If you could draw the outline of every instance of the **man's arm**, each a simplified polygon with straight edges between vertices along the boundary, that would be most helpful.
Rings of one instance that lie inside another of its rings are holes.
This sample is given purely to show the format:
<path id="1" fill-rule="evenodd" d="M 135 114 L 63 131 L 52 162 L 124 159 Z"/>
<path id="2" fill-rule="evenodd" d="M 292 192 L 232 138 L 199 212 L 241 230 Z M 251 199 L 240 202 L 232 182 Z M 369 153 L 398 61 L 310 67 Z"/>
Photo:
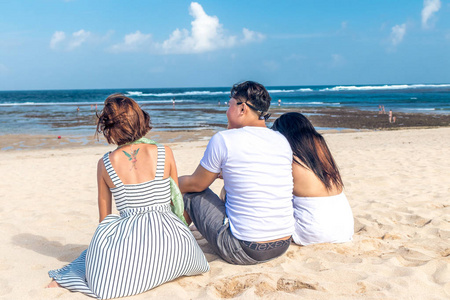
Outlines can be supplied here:
<path id="1" fill-rule="evenodd" d="M 203 191 L 211 185 L 214 181 L 218 177 L 219 173 L 214 173 L 207 170 L 203 167 L 200 164 L 192 175 L 179 176 L 178 180 L 179 186 L 181 193 L 195 192 L 199 192 Z"/>

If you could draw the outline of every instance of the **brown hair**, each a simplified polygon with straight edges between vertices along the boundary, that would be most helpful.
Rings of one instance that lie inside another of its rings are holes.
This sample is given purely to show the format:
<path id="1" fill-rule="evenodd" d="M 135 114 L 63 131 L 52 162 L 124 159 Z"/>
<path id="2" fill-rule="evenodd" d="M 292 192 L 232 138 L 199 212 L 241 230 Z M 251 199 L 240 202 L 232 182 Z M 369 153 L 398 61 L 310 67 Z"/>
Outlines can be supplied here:
<path id="1" fill-rule="evenodd" d="M 98 118 L 96 132 L 97 137 L 99 132 L 103 134 L 109 144 L 113 144 L 122 145 L 136 140 L 144 136 L 150 131 L 152 127 L 150 124 L 150 115 L 141 109 L 137 103 L 132 99 L 119 93 L 108 96 L 104 103 L 104 107 L 99 116 L 97 113 Z"/>

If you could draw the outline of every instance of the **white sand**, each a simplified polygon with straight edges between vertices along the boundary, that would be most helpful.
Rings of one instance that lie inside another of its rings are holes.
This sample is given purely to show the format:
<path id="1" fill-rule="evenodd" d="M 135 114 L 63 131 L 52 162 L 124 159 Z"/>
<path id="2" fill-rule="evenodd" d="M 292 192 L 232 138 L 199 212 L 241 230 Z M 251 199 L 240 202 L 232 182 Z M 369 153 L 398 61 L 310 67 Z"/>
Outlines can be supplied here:
<path id="1" fill-rule="evenodd" d="M 252 266 L 236 266 L 227 264 L 212 253 L 206 242 L 198 233 L 194 232 L 210 263 L 211 271 L 204 275 L 181 278 L 130 299 L 217 299 L 221 298 L 308 299 L 450 299 L 450 128 L 328 134 L 326 138 L 342 173 L 348 197 L 355 217 L 355 230 L 354 241 L 346 244 L 323 244 L 304 247 L 292 245 L 284 256 L 264 264 Z M 98 222 L 96 195 L 96 165 L 99 158 L 113 147 L 100 145 L 61 149 L 0 151 L 0 298 L 5 299 L 90 299 L 79 293 L 71 293 L 64 289 L 43 289 L 49 281 L 47 271 L 65 265 L 80 254 L 87 246 Z M 203 153 L 206 142 L 199 141 L 172 144 L 180 175 L 187 174 L 195 169 Z M 222 185 L 218 182 L 212 187 L 218 193 Z"/>

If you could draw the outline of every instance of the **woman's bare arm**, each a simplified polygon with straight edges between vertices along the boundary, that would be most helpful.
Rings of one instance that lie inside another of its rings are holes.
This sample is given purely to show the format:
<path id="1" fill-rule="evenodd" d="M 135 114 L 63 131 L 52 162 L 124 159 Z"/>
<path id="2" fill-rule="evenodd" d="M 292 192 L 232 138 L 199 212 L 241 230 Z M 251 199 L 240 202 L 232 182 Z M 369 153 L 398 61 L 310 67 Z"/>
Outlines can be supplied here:
<path id="1" fill-rule="evenodd" d="M 178 187 L 178 177 L 177 168 L 174 156 L 172 151 L 170 147 L 166 146 L 165 145 L 166 153 L 166 159 L 169 165 L 169 176 L 174 180 Z"/>
<path id="2" fill-rule="evenodd" d="M 102 222 L 104 218 L 112 212 L 112 195 L 110 190 L 104 179 L 105 173 L 107 176 L 107 172 L 102 159 L 100 159 L 98 163 L 97 170 L 98 199 L 99 219 L 99 222 Z"/>

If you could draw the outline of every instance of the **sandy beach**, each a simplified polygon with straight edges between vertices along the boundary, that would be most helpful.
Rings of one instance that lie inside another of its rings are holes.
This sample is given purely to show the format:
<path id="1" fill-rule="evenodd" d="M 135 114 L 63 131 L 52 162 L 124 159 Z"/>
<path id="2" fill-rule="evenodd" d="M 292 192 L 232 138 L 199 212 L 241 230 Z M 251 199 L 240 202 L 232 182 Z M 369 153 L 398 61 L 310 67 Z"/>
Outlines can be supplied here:
<path id="1" fill-rule="evenodd" d="M 341 170 L 347 195 L 355 217 L 355 233 L 353 242 L 342 244 L 322 244 L 303 247 L 292 244 L 285 255 L 267 263 L 253 266 L 237 266 L 227 264 L 212 252 L 207 243 L 194 228 L 194 234 L 210 263 L 211 272 L 198 276 L 180 278 L 130 299 L 217 299 L 226 298 L 255 299 L 448 299 L 450 294 L 450 164 L 447 159 L 450 148 L 450 127 L 441 128 L 325 133 L 325 137 Z M 103 154 L 115 148 L 87 137 L 78 140 L 64 137 L 60 140 L 46 136 L 0 136 L 2 149 L 22 140 L 30 147 L 13 147 L 0 152 L 0 196 L 1 202 L 0 239 L 0 299 L 90 299 L 86 296 L 63 289 L 43 289 L 50 280 L 46 272 L 51 269 L 59 268 L 76 258 L 88 245 L 98 222 L 96 179 L 96 164 Z M 180 175 L 191 173 L 197 167 L 208 140 L 190 133 L 174 133 L 170 136 L 154 131 L 154 138 L 172 146 Z M 219 192 L 222 184 L 219 180 L 213 184 L 213 191 Z"/>

